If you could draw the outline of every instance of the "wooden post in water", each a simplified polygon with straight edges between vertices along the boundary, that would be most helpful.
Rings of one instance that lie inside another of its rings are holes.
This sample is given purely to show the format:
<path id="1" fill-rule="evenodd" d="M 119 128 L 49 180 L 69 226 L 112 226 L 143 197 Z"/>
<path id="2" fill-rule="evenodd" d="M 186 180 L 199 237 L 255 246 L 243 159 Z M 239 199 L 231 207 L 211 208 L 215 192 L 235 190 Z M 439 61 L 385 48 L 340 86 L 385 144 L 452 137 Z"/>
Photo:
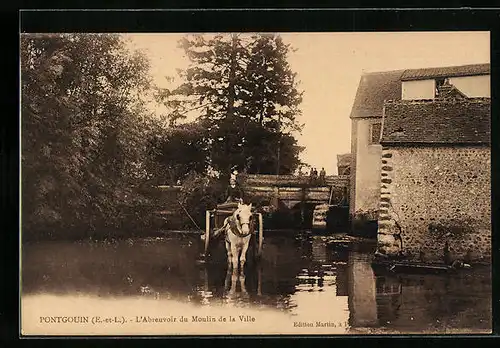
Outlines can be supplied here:
<path id="1" fill-rule="evenodd" d="M 257 294 L 258 296 L 262 296 L 262 268 L 260 264 L 258 267 L 257 273 L 258 271 L 257 288 Z"/>
<path id="2" fill-rule="evenodd" d="M 301 192 L 301 228 L 304 228 L 305 224 L 305 216 L 306 198 L 306 187 L 302 185 Z"/>
<path id="3" fill-rule="evenodd" d="M 204 254 L 206 258 L 207 256 L 208 248 L 210 236 L 210 212 L 208 209 L 206 212 L 206 218 L 205 237 L 205 243 Z"/>
<path id="4" fill-rule="evenodd" d="M 258 253 L 258 257 L 260 258 L 262 253 L 263 237 L 263 218 L 261 213 L 258 213 L 259 225 L 259 238 Z"/>
<path id="5" fill-rule="evenodd" d="M 330 186 L 330 195 L 328 205 L 331 205 L 332 198 L 334 189 L 334 186 Z"/>

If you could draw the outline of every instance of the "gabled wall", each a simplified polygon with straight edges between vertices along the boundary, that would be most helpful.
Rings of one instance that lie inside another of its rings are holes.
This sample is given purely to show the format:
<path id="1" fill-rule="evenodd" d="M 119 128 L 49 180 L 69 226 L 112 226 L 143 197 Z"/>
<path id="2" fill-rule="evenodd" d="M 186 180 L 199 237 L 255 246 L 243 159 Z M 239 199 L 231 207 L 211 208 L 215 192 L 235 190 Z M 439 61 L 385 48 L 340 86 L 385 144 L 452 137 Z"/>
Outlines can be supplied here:
<path id="1" fill-rule="evenodd" d="M 351 152 L 352 156 L 350 174 L 350 178 L 349 203 L 350 201 L 349 208 L 349 215 L 352 221 L 354 217 L 355 208 L 354 210 L 355 202 L 356 182 L 357 160 L 358 162 L 357 155 L 357 119 L 351 119 Z"/>
<path id="2" fill-rule="evenodd" d="M 412 100 L 429 99 L 433 99 L 435 95 L 435 82 L 432 78 L 428 80 L 402 81 L 402 100 Z"/>
<path id="3" fill-rule="evenodd" d="M 381 146 L 378 144 L 369 144 L 370 134 L 370 125 L 382 120 L 379 118 L 358 118 L 353 123 L 356 134 L 354 138 L 356 142 L 355 155 L 356 162 L 354 172 L 351 168 L 351 173 L 355 172 L 354 181 L 354 190 L 351 210 L 351 215 L 366 214 L 369 219 L 377 220 L 377 215 L 380 192 L 379 177 L 380 179 L 380 166 Z"/>
<path id="4" fill-rule="evenodd" d="M 449 78 L 449 82 L 453 85 L 468 97 L 472 98 L 475 97 L 490 97 L 490 75 L 479 75 L 477 76 L 473 76 L 453 77 Z M 435 95 L 435 87 L 436 89 L 435 79 L 427 79 L 423 80 L 418 80 L 402 81 L 402 100 L 411 100 L 434 99 Z"/>
<path id="5" fill-rule="evenodd" d="M 475 97 L 491 97 L 490 75 L 481 75 L 479 76 L 455 77 L 449 79 L 450 83 L 460 90 L 463 93 L 470 98 Z"/>

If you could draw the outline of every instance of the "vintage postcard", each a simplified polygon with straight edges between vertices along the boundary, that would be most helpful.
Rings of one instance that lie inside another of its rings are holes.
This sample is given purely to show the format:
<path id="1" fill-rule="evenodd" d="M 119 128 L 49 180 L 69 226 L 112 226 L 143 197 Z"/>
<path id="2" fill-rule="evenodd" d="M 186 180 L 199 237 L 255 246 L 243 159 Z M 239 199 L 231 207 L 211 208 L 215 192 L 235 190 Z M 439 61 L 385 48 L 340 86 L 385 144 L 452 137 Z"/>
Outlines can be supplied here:
<path id="1" fill-rule="evenodd" d="M 459 334 L 492 333 L 490 145 L 490 32 L 468 32 L 423 32 L 121 33 L 21 33 L 20 38 L 21 209 L 20 298 L 22 336 L 270 335 Z"/>

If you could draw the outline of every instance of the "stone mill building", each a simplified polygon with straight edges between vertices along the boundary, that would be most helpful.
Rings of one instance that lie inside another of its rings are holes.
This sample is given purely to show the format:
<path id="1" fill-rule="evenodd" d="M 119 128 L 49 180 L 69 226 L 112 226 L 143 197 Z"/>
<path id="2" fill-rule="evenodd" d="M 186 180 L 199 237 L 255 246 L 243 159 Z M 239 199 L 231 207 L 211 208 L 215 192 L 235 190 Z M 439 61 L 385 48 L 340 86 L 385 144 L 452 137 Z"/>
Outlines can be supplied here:
<path id="1" fill-rule="evenodd" d="M 378 253 L 390 255 L 403 255 L 410 259 L 437 261 L 458 259 L 489 260 L 491 252 L 491 197 L 490 124 L 491 114 L 490 91 L 490 64 L 480 64 L 451 67 L 417 69 L 365 74 L 361 79 L 351 115 L 353 127 L 352 146 L 353 152 L 351 183 L 351 218 L 356 219 L 360 214 L 377 221 Z"/>

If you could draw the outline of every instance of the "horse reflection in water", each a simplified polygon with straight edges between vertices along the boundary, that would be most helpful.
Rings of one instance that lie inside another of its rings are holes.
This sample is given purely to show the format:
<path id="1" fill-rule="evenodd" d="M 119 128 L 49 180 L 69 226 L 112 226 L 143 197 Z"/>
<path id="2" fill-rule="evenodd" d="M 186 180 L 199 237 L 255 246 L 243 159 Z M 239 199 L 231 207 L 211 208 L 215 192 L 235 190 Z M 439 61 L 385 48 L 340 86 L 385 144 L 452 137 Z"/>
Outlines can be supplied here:
<path id="1" fill-rule="evenodd" d="M 220 264 L 213 264 L 210 266 L 205 266 L 203 272 L 204 281 L 200 293 L 204 303 L 208 304 L 211 298 L 219 298 L 228 303 L 236 302 L 253 303 L 262 297 L 262 269 L 259 267 L 249 267 L 243 272 L 233 272 L 233 269 L 223 270 L 219 269 Z"/>
<path id="2" fill-rule="evenodd" d="M 228 269 L 226 273 L 224 288 L 224 297 L 230 302 L 236 300 L 240 300 L 244 302 L 250 302 L 250 294 L 247 282 L 247 277 L 244 272 L 235 272 Z M 257 285 L 257 289 L 253 288 L 253 291 L 256 291 L 257 298 L 262 296 L 262 269 L 259 267 L 247 269 L 249 276 L 256 276 Z"/>
<path id="3" fill-rule="evenodd" d="M 226 274 L 224 291 L 225 297 L 229 300 L 242 299 L 244 300 L 249 299 L 249 294 L 246 285 L 246 278 L 244 272 L 238 273 L 228 270 Z M 240 289 L 238 292 L 238 284 Z"/>

